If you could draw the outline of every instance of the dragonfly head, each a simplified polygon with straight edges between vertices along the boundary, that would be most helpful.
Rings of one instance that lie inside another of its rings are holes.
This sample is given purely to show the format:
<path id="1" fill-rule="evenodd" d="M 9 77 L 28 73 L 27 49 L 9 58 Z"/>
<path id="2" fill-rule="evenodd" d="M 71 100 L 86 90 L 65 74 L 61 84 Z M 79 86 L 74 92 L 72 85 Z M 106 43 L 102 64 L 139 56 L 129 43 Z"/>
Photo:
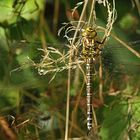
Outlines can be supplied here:
<path id="1" fill-rule="evenodd" d="M 97 33 L 95 29 L 91 27 L 87 27 L 82 33 L 82 36 L 90 39 L 94 39 L 97 35 Z"/>

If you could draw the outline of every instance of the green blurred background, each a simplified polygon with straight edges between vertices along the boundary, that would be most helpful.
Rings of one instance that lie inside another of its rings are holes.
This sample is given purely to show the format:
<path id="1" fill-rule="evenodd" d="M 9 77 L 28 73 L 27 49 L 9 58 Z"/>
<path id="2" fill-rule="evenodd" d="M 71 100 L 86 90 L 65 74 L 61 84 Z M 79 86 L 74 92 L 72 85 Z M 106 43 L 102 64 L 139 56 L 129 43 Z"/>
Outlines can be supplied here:
<path id="1" fill-rule="evenodd" d="M 63 47 L 63 43 L 68 41 L 62 36 L 58 36 L 57 33 L 61 27 L 63 22 L 68 22 L 74 20 L 78 21 L 82 7 L 82 6 L 77 9 L 73 16 L 71 9 L 80 1 L 76 0 L 67 1 L 65 0 L 0 0 L 0 67 L 0 140 L 51 140 L 64 139 L 65 127 L 66 93 L 67 95 L 67 70 L 57 74 L 53 81 L 49 83 L 54 73 L 51 73 L 43 76 L 38 74 L 37 68 L 31 66 L 31 62 L 28 58 L 39 64 L 41 57 L 42 59 L 43 52 L 37 49 L 44 49 L 47 45 L 45 44 L 54 44 L 54 47 L 62 51 L 68 49 Z M 97 115 L 97 119 L 99 127 L 99 135 L 102 140 L 124 140 L 128 139 L 136 140 L 140 140 L 140 129 L 139 125 L 140 119 L 140 112 L 139 105 L 140 101 L 139 97 L 140 93 L 140 77 L 139 73 L 140 69 L 140 59 L 119 43 L 111 36 L 103 51 L 103 75 L 102 79 L 103 85 L 103 89 L 104 103 L 101 102 L 98 96 L 101 81 L 98 74 L 95 76 L 93 85 L 96 93 L 93 103 Z M 137 0 L 116 0 L 117 19 L 114 25 L 113 33 L 123 40 L 138 52 L 140 52 L 140 2 Z M 79 137 L 86 136 L 86 102 L 85 87 L 83 86 L 83 77 L 81 73 L 77 76 L 77 74 L 73 69 L 71 80 L 72 78 L 70 109 L 70 127 L 69 137 Z M 106 14 L 106 9 L 101 5 L 96 5 L 97 23 L 101 26 L 105 27 L 107 15 Z M 77 102 L 80 94 L 80 102 Z M 75 77 L 79 77 L 78 78 L 77 82 Z"/>

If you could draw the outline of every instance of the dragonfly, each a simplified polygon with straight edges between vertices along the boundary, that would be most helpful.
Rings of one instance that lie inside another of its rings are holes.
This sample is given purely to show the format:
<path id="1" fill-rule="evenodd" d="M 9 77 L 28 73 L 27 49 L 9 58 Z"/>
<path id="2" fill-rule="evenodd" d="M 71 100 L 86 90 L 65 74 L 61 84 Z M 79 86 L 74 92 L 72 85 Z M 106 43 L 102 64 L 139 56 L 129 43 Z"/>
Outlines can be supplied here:
<path id="1" fill-rule="evenodd" d="M 92 68 L 95 64 L 96 60 L 97 59 L 101 56 L 105 57 L 103 60 L 105 64 L 105 68 L 106 67 L 111 64 L 110 63 L 109 61 L 114 60 L 112 61 L 117 61 L 117 59 L 115 59 L 111 58 L 112 53 L 113 54 L 117 55 L 117 51 L 121 54 L 120 52 L 125 52 L 123 48 L 117 47 L 107 49 L 101 50 L 103 49 L 99 47 L 105 42 L 103 41 L 99 41 L 98 38 L 97 31 L 91 26 L 92 27 L 89 26 L 87 27 L 81 31 L 80 41 L 78 42 L 78 46 L 80 46 L 79 50 L 78 49 L 79 54 L 78 59 L 77 57 L 76 61 L 72 61 L 70 65 L 68 61 L 68 60 L 70 56 L 70 53 L 61 52 L 55 48 L 57 47 L 55 46 L 64 46 L 70 48 L 70 46 L 62 44 L 63 45 L 54 45 L 48 44 L 48 47 L 45 49 L 40 49 L 44 54 L 39 63 L 34 62 L 34 61 L 29 58 L 28 60 L 30 65 L 36 68 L 38 71 L 40 75 L 45 75 L 50 73 L 54 73 L 54 75 L 50 81 L 52 81 L 55 77 L 58 72 L 61 72 L 67 69 L 76 69 L 79 65 L 86 64 L 86 74 L 83 75 L 86 75 L 86 84 L 87 104 L 87 128 L 89 133 L 93 128 L 93 93 L 94 89 L 92 87 L 92 81 L 94 73 L 93 72 Z M 19 46 L 19 48 L 15 48 L 15 52 L 20 54 L 20 47 L 32 43 L 25 40 L 23 40 L 16 45 L 15 43 L 15 46 Z M 127 62 L 126 62 L 121 63 L 119 60 L 121 66 L 116 65 L 117 66 L 113 66 L 113 64 L 109 68 L 113 67 L 116 73 L 118 72 L 126 66 L 127 66 Z M 33 41 L 34 46 L 35 44 L 39 45 L 38 43 L 34 42 Z M 107 56 L 108 54 L 109 58 L 106 58 L 106 54 Z M 112 69 L 111 71 L 111 75 L 113 73 Z M 79 53 L 80 47 L 81 51 Z M 116 63 L 117 62 L 114 62 L 115 65 Z M 133 65 L 131 62 L 131 66 Z M 116 93 L 112 93 L 110 94 L 114 94 Z M 125 72 L 124 70 L 121 71 Z M 111 51 L 111 55 L 109 55 L 110 54 Z"/>
<path id="2" fill-rule="evenodd" d="M 97 56 L 98 58 L 101 52 L 100 48 L 98 47 L 99 45 L 97 44 L 102 44 L 105 42 L 101 42 L 96 39 L 97 37 L 97 33 L 94 28 L 90 27 L 88 27 L 83 31 L 82 36 L 83 36 L 82 40 L 83 44 L 82 54 L 81 54 L 86 63 L 86 82 L 87 98 L 87 126 L 88 132 L 90 132 L 93 126 L 91 125 L 93 125 L 92 120 L 93 116 L 92 109 L 93 91 L 92 84 L 92 78 L 93 74 L 92 70 L 92 66 L 94 62 L 93 62 L 96 58 Z"/>

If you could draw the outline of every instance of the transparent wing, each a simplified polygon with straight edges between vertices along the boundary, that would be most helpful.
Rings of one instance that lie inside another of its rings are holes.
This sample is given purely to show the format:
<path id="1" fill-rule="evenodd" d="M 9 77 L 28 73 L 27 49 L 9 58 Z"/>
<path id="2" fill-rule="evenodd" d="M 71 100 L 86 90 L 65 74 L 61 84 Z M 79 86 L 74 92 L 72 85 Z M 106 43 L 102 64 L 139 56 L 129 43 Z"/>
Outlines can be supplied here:
<path id="1" fill-rule="evenodd" d="M 133 54 L 127 49 L 122 46 L 106 46 L 103 51 L 102 56 L 104 57 L 102 57 L 103 59 L 102 60 L 105 66 L 111 68 L 112 66 L 113 71 L 116 72 L 121 72 L 123 71 L 124 73 L 127 72 L 137 71 L 139 67 L 140 61 L 140 59 L 136 56 Z M 133 49 L 139 51 L 138 44 L 135 44 L 135 46 L 133 46 Z"/>

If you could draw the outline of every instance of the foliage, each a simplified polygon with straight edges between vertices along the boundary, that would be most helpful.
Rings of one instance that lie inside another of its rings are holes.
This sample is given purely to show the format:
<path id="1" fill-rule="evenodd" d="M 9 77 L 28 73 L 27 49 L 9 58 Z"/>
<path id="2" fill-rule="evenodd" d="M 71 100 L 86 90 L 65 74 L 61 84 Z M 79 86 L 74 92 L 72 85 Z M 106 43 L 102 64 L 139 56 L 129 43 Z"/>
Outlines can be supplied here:
<path id="1" fill-rule="evenodd" d="M 71 81 L 70 92 L 70 110 L 69 133 L 69 137 L 82 137 L 86 136 L 86 99 L 84 83 L 85 73 L 84 61 L 78 60 L 76 56 L 80 56 L 80 52 L 75 53 L 81 42 L 79 41 L 77 47 L 74 51 L 75 56 L 69 64 L 71 55 L 71 46 L 67 44 L 72 41 L 74 32 L 68 32 L 69 40 L 65 39 L 63 36 L 66 32 L 64 29 L 58 37 L 57 32 L 62 26 L 63 22 L 69 22 L 74 24 L 68 24 L 68 29 L 74 29 L 69 27 L 77 25 L 79 20 L 80 14 L 83 9 L 81 2 L 76 5 L 76 1 L 61 1 L 57 0 L 53 1 L 37 0 L 1 0 L 0 3 L 0 65 L 1 65 L 0 74 L 0 139 L 7 140 L 29 140 L 64 139 L 65 127 L 66 98 L 67 90 L 67 84 L 69 77 Z M 96 94 L 93 101 L 93 105 L 95 109 L 98 126 L 98 135 L 103 140 L 122 140 L 129 139 L 136 140 L 140 139 L 139 130 L 140 132 L 139 121 L 140 112 L 139 107 L 140 100 L 139 98 L 140 92 L 139 88 L 140 83 L 139 72 L 139 43 L 140 30 L 139 11 L 140 7 L 136 0 L 128 0 L 126 6 L 126 1 L 116 1 L 117 18 L 113 26 L 108 28 L 108 33 L 112 32 L 103 49 L 102 60 L 103 76 L 99 77 L 99 63 L 95 64 L 95 71 L 93 87 Z M 107 9 L 103 5 L 97 4 L 95 8 L 97 18 L 96 23 L 101 29 L 99 29 L 99 38 L 103 37 L 103 28 L 106 28 L 107 16 Z M 86 23 L 89 15 L 91 7 L 90 2 L 86 10 L 87 14 L 84 19 Z M 71 77 L 67 76 L 67 72 L 71 67 Z M 104 102 L 103 103 L 99 93 L 103 93 Z M 117 35 L 121 39 L 115 39 Z M 125 40 L 126 44 L 119 40 Z M 131 45 L 125 45 L 132 41 Z M 70 9 L 76 10 L 72 13 Z M 42 74 L 47 75 L 39 75 L 38 71 Z M 125 8 L 121 6 L 119 5 L 125 5 Z M 100 87 L 103 86 L 102 92 Z"/>

